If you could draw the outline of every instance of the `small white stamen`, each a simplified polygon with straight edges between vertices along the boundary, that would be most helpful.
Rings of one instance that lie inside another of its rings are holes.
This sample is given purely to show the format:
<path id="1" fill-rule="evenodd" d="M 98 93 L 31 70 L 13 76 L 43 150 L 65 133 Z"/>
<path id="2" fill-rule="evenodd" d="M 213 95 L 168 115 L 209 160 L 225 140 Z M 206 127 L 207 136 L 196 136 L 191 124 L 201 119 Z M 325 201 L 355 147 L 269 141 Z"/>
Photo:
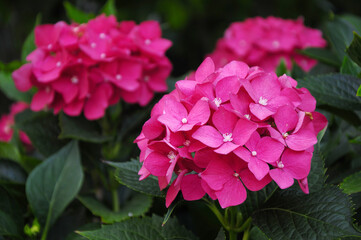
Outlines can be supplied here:
<path id="1" fill-rule="evenodd" d="M 131 213 L 130 211 L 128 214 L 129 217 L 132 217 L 133 215 L 132 211 Z"/>
<path id="2" fill-rule="evenodd" d="M 280 168 L 284 168 L 284 163 L 283 165 L 282 161 L 278 161 L 280 162 L 277 162 L 277 167 Z"/>
<path id="3" fill-rule="evenodd" d="M 218 108 L 222 102 L 221 98 L 215 98 L 213 101 Z"/>
<path id="4" fill-rule="evenodd" d="M 106 58 L 106 54 L 105 53 L 101 53 L 100 57 L 103 59 Z"/>
<path id="5" fill-rule="evenodd" d="M 121 74 L 117 74 L 116 77 L 117 80 L 121 80 L 122 79 L 122 75 Z"/>
<path id="6" fill-rule="evenodd" d="M 272 43 L 272 46 L 277 49 L 278 48 L 280 47 L 280 42 L 276 40 L 275 39 Z"/>
<path id="7" fill-rule="evenodd" d="M 99 38 L 104 39 L 106 37 L 105 33 L 100 33 L 99 36 Z"/>
<path id="8" fill-rule="evenodd" d="M 163 115 L 166 114 L 166 111 L 164 110 L 162 111 Z"/>
<path id="9" fill-rule="evenodd" d="M 245 114 L 244 117 L 248 119 L 249 121 L 250 119 L 251 118 L 249 114 Z"/>
<path id="10" fill-rule="evenodd" d="M 77 76 L 73 76 L 71 79 L 71 81 L 73 84 L 77 84 L 79 81 L 79 80 Z"/>
<path id="11" fill-rule="evenodd" d="M 144 75 L 144 81 L 147 82 L 151 79 L 150 78 L 147 74 L 145 77 Z"/>
<path id="12" fill-rule="evenodd" d="M 150 45 L 151 44 L 151 40 L 150 39 L 146 39 L 145 42 L 146 45 Z"/>
<path id="13" fill-rule="evenodd" d="M 253 157 L 254 155 L 254 158 L 257 154 L 257 152 L 256 151 L 252 151 L 251 153 Z"/>
<path id="14" fill-rule="evenodd" d="M 186 140 L 183 144 L 185 145 L 183 146 L 189 146 L 190 144 L 190 140 Z"/>
<path id="15" fill-rule="evenodd" d="M 62 61 L 58 61 L 56 64 L 57 67 L 60 67 L 62 63 L 60 62 Z"/>
<path id="16" fill-rule="evenodd" d="M 232 134 L 233 133 L 226 133 L 222 135 L 224 139 L 223 138 L 223 142 L 228 142 L 233 141 Z"/>
<path id="17" fill-rule="evenodd" d="M 176 157 L 176 154 L 172 151 L 171 150 L 167 156 L 170 160 L 169 162 L 171 162 L 169 163 L 173 162 Z"/>
<path id="18" fill-rule="evenodd" d="M 74 27 L 73 30 L 76 34 L 79 30 L 79 27 Z"/>
<path id="19" fill-rule="evenodd" d="M 49 49 L 47 50 L 51 50 L 53 46 L 51 45 L 53 44 L 48 44 L 47 48 Z"/>
<path id="20" fill-rule="evenodd" d="M 187 119 L 185 118 L 184 118 L 181 120 L 183 124 L 186 124 L 187 123 Z"/>
<path id="21" fill-rule="evenodd" d="M 268 100 L 264 98 L 261 96 L 259 100 L 259 104 L 264 105 L 262 106 L 266 106 L 268 101 Z"/>
<path id="22" fill-rule="evenodd" d="M 96 43 L 92 42 L 94 43 L 91 43 L 91 48 L 95 48 L 96 47 Z"/>
<path id="23" fill-rule="evenodd" d="M 282 135 L 284 139 L 288 137 L 290 135 L 286 132 L 282 134 Z"/>
<path id="24" fill-rule="evenodd" d="M 201 100 L 204 101 L 208 102 L 210 100 L 206 97 L 202 97 Z"/>
<path id="25" fill-rule="evenodd" d="M 238 173 L 234 173 L 233 176 L 238 178 L 239 176 L 239 174 Z"/>

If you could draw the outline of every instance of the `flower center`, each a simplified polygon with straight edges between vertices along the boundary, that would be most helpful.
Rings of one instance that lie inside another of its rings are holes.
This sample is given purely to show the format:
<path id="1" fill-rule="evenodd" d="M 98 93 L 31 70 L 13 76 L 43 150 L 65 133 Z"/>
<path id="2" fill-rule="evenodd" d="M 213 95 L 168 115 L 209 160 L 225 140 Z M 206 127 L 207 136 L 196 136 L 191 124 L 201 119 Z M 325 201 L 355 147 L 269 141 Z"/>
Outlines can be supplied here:
<path id="1" fill-rule="evenodd" d="M 167 156 L 170 160 L 169 162 L 171 162 L 169 163 L 173 162 L 176 157 L 176 154 L 172 151 L 170 151 Z"/>
<path id="2" fill-rule="evenodd" d="M 121 74 L 117 74 L 116 77 L 117 80 L 121 80 L 122 79 L 122 75 Z"/>
<path id="3" fill-rule="evenodd" d="M 256 151 L 252 151 L 251 153 L 253 157 L 254 155 L 254 158 L 257 154 L 257 152 Z"/>
<path id="4" fill-rule="evenodd" d="M 106 54 L 105 53 L 101 53 L 100 57 L 103 59 L 106 58 Z"/>
<path id="5" fill-rule="evenodd" d="M 57 67 L 60 67 L 62 63 L 60 62 L 62 61 L 58 61 L 56 64 Z"/>
<path id="6" fill-rule="evenodd" d="M 282 134 L 283 138 L 285 139 L 290 135 L 286 132 Z"/>
<path id="7" fill-rule="evenodd" d="M 277 163 L 277 167 L 280 168 L 284 168 L 284 163 L 283 165 L 282 161 L 278 161 Z"/>
<path id="8" fill-rule="evenodd" d="M 232 175 L 237 178 L 239 177 L 239 174 L 236 172 Z"/>
<path id="9" fill-rule="evenodd" d="M 151 44 L 151 40 L 150 39 L 146 39 L 145 42 L 146 45 L 150 45 Z"/>
<path id="10" fill-rule="evenodd" d="M 104 39 L 106 37 L 105 33 L 100 33 L 99 36 L 99 38 Z"/>
<path id="11" fill-rule="evenodd" d="M 250 115 L 249 114 L 245 114 L 244 117 L 248 119 L 249 121 L 250 119 Z"/>
<path id="12" fill-rule="evenodd" d="M 184 146 L 189 146 L 190 144 L 190 140 L 186 140 L 184 143 Z"/>
<path id="13" fill-rule="evenodd" d="M 276 40 L 275 39 L 272 43 L 272 46 L 277 49 L 278 48 L 280 47 L 280 42 Z"/>
<path id="14" fill-rule="evenodd" d="M 259 100 L 259 104 L 264 105 L 262 106 L 266 106 L 268 101 L 266 98 L 264 98 L 261 96 Z"/>
<path id="15" fill-rule="evenodd" d="M 77 84 L 79 82 L 79 78 L 78 80 L 77 76 L 73 76 L 71 79 L 71 81 L 73 84 Z"/>
<path id="16" fill-rule="evenodd" d="M 233 133 L 225 133 L 222 135 L 224 139 L 223 138 L 223 142 L 228 142 L 233 141 L 232 134 Z"/>
<path id="17" fill-rule="evenodd" d="M 183 124 L 186 124 L 187 123 L 187 119 L 185 118 L 184 118 L 181 120 Z"/>
<path id="18" fill-rule="evenodd" d="M 96 47 L 96 43 L 92 42 L 94 43 L 91 43 L 91 48 L 95 48 Z"/>
<path id="19" fill-rule="evenodd" d="M 52 44 L 48 44 L 47 48 L 49 49 L 47 50 L 51 50 L 52 48 Z"/>
<path id="20" fill-rule="evenodd" d="M 213 101 L 218 108 L 222 102 L 221 98 L 215 98 Z"/>

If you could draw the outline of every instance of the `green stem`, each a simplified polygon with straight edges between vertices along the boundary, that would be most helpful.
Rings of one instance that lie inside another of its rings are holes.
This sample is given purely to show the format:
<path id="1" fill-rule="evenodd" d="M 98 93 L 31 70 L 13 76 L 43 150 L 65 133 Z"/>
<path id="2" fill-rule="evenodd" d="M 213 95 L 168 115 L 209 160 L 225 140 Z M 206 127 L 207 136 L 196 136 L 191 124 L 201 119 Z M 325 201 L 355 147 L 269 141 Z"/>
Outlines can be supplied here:
<path id="1" fill-rule="evenodd" d="M 248 240 L 250 235 L 250 229 L 251 225 L 250 224 L 245 232 L 244 232 L 242 240 Z"/>
<path id="2" fill-rule="evenodd" d="M 224 228 L 227 230 L 229 229 L 228 225 L 226 224 L 224 216 L 222 214 L 214 204 L 214 203 L 204 198 L 203 199 L 206 203 L 206 204 L 209 208 L 215 215 Z"/>
<path id="3" fill-rule="evenodd" d="M 238 228 L 234 230 L 237 232 L 242 232 L 249 228 L 250 228 L 252 220 L 252 218 L 250 217 Z"/>
<path id="4" fill-rule="evenodd" d="M 237 233 L 233 231 L 229 231 L 229 240 L 237 240 Z"/>
<path id="5" fill-rule="evenodd" d="M 46 240 L 47 238 L 47 236 L 49 228 L 49 224 L 46 224 L 44 229 L 42 233 L 41 240 Z"/>
<path id="6" fill-rule="evenodd" d="M 119 199 L 117 189 L 112 189 L 112 196 L 113 210 L 114 212 L 118 212 L 119 210 Z"/>

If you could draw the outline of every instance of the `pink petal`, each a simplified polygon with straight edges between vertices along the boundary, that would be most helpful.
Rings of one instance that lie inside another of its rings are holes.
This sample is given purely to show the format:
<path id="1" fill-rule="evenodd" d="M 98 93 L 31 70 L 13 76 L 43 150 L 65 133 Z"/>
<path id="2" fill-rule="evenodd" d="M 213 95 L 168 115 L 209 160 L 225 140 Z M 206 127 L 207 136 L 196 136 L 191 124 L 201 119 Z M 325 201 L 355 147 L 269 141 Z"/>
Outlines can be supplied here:
<path id="1" fill-rule="evenodd" d="M 269 172 L 270 177 L 274 180 L 281 189 L 285 189 L 288 188 L 293 185 L 294 181 L 293 177 L 287 172 L 282 169 L 277 168 L 275 169 L 271 169 Z"/>
<path id="2" fill-rule="evenodd" d="M 224 102 L 228 101 L 230 99 L 230 95 L 232 94 L 236 94 L 240 88 L 241 84 L 241 83 L 238 76 L 232 76 L 221 79 L 219 82 L 218 82 L 215 88 L 216 94 L 217 98 L 218 97 Z"/>
<path id="3" fill-rule="evenodd" d="M 32 86 L 31 80 L 30 79 L 32 75 L 32 64 L 30 63 L 29 63 L 22 65 L 19 69 L 15 70 L 12 74 L 12 77 L 14 81 L 16 88 L 20 91 L 24 92 L 30 90 Z"/>
<path id="4" fill-rule="evenodd" d="M 195 80 L 198 82 L 202 82 L 211 74 L 215 71 L 215 67 L 213 61 L 210 57 L 207 57 L 201 64 L 196 71 L 195 76 Z"/>
<path id="5" fill-rule="evenodd" d="M 328 122 L 327 118 L 322 114 L 317 112 L 313 112 L 312 115 L 313 120 L 312 121 L 315 132 L 317 134 L 327 126 Z"/>
<path id="6" fill-rule="evenodd" d="M 211 161 L 219 159 L 218 154 L 215 153 L 212 149 L 208 148 L 204 149 L 202 149 L 198 151 L 195 152 L 194 159 L 194 163 L 198 166 L 202 168 L 206 168 Z"/>
<path id="7" fill-rule="evenodd" d="M 223 134 L 228 133 L 232 133 L 235 126 L 237 122 L 238 118 L 235 114 L 228 111 L 223 108 L 219 108 L 216 112 L 214 112 L 212 119 L 212 121 L 215 127 Z"/>
<path id="8" fill-rule="evenodd" d="M 285 140 L 287 144 L 288 147 L 296 151 L 301 151 L 306 149 L 312 146 L 317 143 L 317 138 L 315 133 L 313 129 L 311 128 L 301 128 L 297 133 L 289 135 Z"/>
<path id="9" fill-rule="evenodd" d="M 63 110 L 64 112 L 65 113 L 70 116 L 78 116 L 80 115 L 84 105 L 84 100 L 77 100 L 79 101 L 74 101 L 64 106 Z"/>
<path id="10" fill-rule="evenodd" d="M 222 143 L 223 145 L 223 138 L 222 136 L 214 127 L 206 125 L 207 126 L 201 126 L 197 131 L 193 133 L 192 137 L 197 140 L 210 147 L 215 148 L 219 147 Z"/>
<path id="11" fill-rule="evenodd" d="M 183 177 L 181 185 L 181 189 L 183 196 L 184 199 L 188 201 L 192 201 L 201 199 L 205 194 L 205 190 L 202 188 L 201 183 L 201 179 L 198 175 L 192 174 L 190 174 Z"/>
<path id="12" fill-rule="evenodd" d="M 107 84 L 101 84 L 101 85 L 97 87 L 86 102 L 84 107 L 84 111 L 85 117 L 89 120 L 93 120 L 98 119 L 104 116 L 106 108 L 108 107 L 108 101 L 111 96 L 112 92 L 112 88 Z"/>
<path id="13" fill-rule="evenodd" d="M 226 142 L 224 143 L 218 148 L 214 150 L 214 152 L 225 155 L 228 154 L 240 146 L 238 145 L 237 145 L 231 142 Z"/>
<path id="14" fill-rule="evenodd" d="M 150 118 L 149 120 L 145 122 L 143 126 L 142 131 L 145 137 L 149 139 L 154 139 L 161 135 L 163 133 L 164 129 L 164 128 L 160 122 L 155 118 Z"/>
<path id="15" fill-rule="evenodd" d="M 253 133 L 257 130 L 258 126 L 257 124 L 247 119 L 242 119 L 242 118 L 238 120 L 233 131 L 232 138 L 233 136 L 233 142 L 239 145 L 244 145 L 250 138 Z"/>
<path id="16" fill-rule="evenodd" d="M 296 126 L 298 121 L 298 117 L 297 113 L 294 108 L 288 105 L 286 105 L 281 107 L 277 110 L 277 111 L 274 116 L 275 123 L 278 129 L 282 134 L 292 130 L 295 129 Z"/>
<path id="17" fill-rule="evenodd" d="M 175 181 L 170 185 L 170 186 L 167 192 L 166 199 L 166 207 L 168 208 L 174 200 L 178 194 L 180 190 L 180 186 L 175 187 L 174 185 Z"/>
<path id="18" fill-rule="evenodd" d="M 269 171 L 269 167 L 268 164 L 260 160 L 255 157 L 251 157 L 249 162 L 248 165 L 249 170 L 253 173 L 257 180 L 261 180 L 262 179 L 267 175 Z"/>
<path id="19" fill-rule="evenodd" d="M 258 158 L 266 162 L 271 163 L 277 161 L 280 157 L 284 149 L 284 145 L 278 141 L 270 137 L 265 137 L 261 138 L 257 145 L 257 158 Z"/>
<path id="20" fill-rule="evenodd" d="M 275 97 L 280 95 L 281 86 L 276 75 L 273 73 L 268 73 L 258 77 L 254 78 L 251 83 L 254 92 L 257 99 L 254 100 L 258 101 L 261 96 L 265 99 L 269 100 Z"/>
<path id="21" fill-rule="evenodd" d="M 233 151 L 235 154 L 243 160 L 247 162 L 249 162 L 251 157 L 251 152 L 247 149 L 244 147 L 242 146 L 238 148 Z"/>
<path id="22" fill-rule="evenodd" d="M 252 114 L 256 116 L 256 117 L 262 121 L 274 114 L 275 112 L 268 109 L 268 108 L 264 106 L 259 104 L 251 103 L 250 106 L 250 110 Z"/>
<path id="23" fill-rule="evenodd" d="M 240 177 L 243 183 L 246 187 L 248 189 L 252 191 L 258 191 L 264 188 L 267 184 L 271 182 L 272 178 L 268 175 L 267 175 L 261 180 L 257 180 L 252 172 L 248 169 L 245 169 L 240 172 Z"/>
<path id="24" fill-rule="evenodd" d="M 301 189 L 305 194 L 309 194 L 309 190 L 307 177 L 299 180 L 297 180 Z"/>
<path id="25" fill-rule="evenodd" d="M 201 180 L 201 185 L 204 190 L 209 196 L 212 200 L 216 200 L 217 198 L 216 194 L 215 196 L 215 191 L 211 189 L 207 183 L 202 179 Z"/>
<path id="26" fill-rule="evenodd" d="M 249 67 L 246 63 L 238 61 L 231 61 L 231 62 L 224 66 L 219 76 L 218 75 L 218 79 L 221 79 L 230 76 L 236 76 L 242 79 L 246 77 L 248 73 L 249 69 Z"/>
<path id="27" fill-rule="evenodd" d="M 206 181 L 210 188 L 217 191 L 222 189 L 224 184 L 231 179 L 234 178 L 233 174 L 235 173 L 234 172 L 228 163 L 224 161 L 214 160 L 209 163 L 209 164 L 205 171 L 201 173 L 201 178 L 205 181 Z"/>
<path id="28" fill-rule="evenodd" d="M 144 161 L 144 166 L 152 175 L 157 176 L 166 176 L 168 168 L 169 168 L 170 164 L 170 159 L 164 155 L 157 152 L 153 152 L 148 155 L 148 156 Z"/>
<path id="29" fill-rule="evenodd" d="M 242 203 L 246 200 L 247 196 L 247 193 L 245 188 L 240 180 L 234 177 L 230 180 L 226 182 L 221 190 L 215 192 L 216 195 L 220 205 L 222 208 L 226 208 L 232 206 L 236 206 Z"/>
<path id="30" fill-rule="evenodd" d="M 286 149 L 281 158 L 281 160 L 284 165 L 284 171 L 287 171 L 293 178 L 298 179 L 306 178 L 309 173 L 311 166 L 312 153 L 305 151 L 293 151 L 289 149 Z"/>
<path id="31" fill-rule="evenodd" d="M 210 115 L 210 111 L 208 102 L 201 100 L 199 100 L 194 106 L 190 112 L 187 118 L 189 124 L 195 125 L 197 124 L 204 125 L 208 120 Z"/>
<path id="32" fill-rule="evenodd" d="M 40 90 L 33 96 L 32 100 L 31 105 L 30 107 L 32 111 L 39 111 L 41 110 L 53 101 L 54 97 L 54 91 L 51 89 L 47 88 L 45 89 Z"/>

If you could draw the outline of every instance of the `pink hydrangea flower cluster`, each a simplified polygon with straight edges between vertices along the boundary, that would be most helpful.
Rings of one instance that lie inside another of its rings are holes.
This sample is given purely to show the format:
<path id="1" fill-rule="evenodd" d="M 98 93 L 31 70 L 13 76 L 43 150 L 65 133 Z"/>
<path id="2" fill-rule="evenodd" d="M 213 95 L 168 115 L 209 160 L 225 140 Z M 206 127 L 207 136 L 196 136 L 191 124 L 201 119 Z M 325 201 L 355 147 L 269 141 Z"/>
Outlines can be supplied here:
<path id="1" fill-rule="evenodd" d="M 316 101 L 306 88 L 296 88 L 297 82 L 287 75 L 277 77 L 275 73 L 269 73 L 258 67 L 250 67 L 241 61 L 233 61 L 217 70 L 211 58 L 207 58 L 196 71 L 193 78 L 177 81 L 175 90 L 161 99 L 154 107 L 151 113 L 151 117 L 144 125 L 141 133 L 135 141 L 141 150 L 140 159 L 143 164 L 139 172 L 141 181 L 151 175 L 158 177 L 160 189 L 164 189 L 170 184 L 166 197 L 167 208 L 175 198 L 180 190 L 185 200 L 198 200 L 206 194 L 213 199 L 217 199 L 223 208 L 240 204 L 246 200 L 247 194 L 246 190 L 257 191 L 263 188 L 273 180 L 283 189 L 291 187 L 296 179 L 302 190 L 308 194 L 307 176 L 310 170 L 313 146 L 317 141 L 317 135 L 327 124 L 327 119 L 321 114 L 315 111 Z"/>
<path id="2" fill-rule="evenodd" d="M 114 16 L 101 15 L 85 24 L 73 24 L 69 25 L 64 22 L 37 26 L 35 30 L 35 41 L 37 49 L 27 56 L 28 62 L 12 74 L 16 87 L 21 91 L 26 91 L 34 86 L 39 89 L 34 96 L 30 106 L 33 111 L 38 111 L 47 107 L 54 109 L 55 114 L 62 110 L 69 116 L 78 116 L 83 111 L 86 118 L 90 120 L 101 118 L 104 114 L 107 107 L 118 102 L 121 98 L 130 103 L 137 103 L 143 106 L 149 103 L 155 92 L 162 92 L 167 90 L 166 80 L 172 68 L 171 64 L 164 52 L 172 45 L 171 41 L 161 38 L 162 33 L 158 21 L 145 21 L 138 25 L 131 21 L 125 21 L 118 23 Z"/>
<path id="3" fill-rule="evenodd" d="M 29 108 L 28 104 L 22 102 L 18 102 L 11 105 L 10 113 L 2 115 L 0 119 L 0 142 L 10 142 L 13 136 L 13 128 L 15 115 L 23 111 L 28 108 Z M 21 141 L 25 144 L 25 146 L 31 147 L 31 142 L 27 135 L 23 132 L 19 130 L 19 137 Z"/>
<path id="4" fill-rule="evenodd" d="M 282 57 L 285 61 L 288 69 L 292 69 L 292 59 L 304 70 L 308 71 L 317 63 L 316 60 L 311 59 L 298 53 L 297 50 L 304 49 L 310 47 L 316 47 L 321 48 L 326 46 L 326 42 L 322 37 L 321 31 L 304 26 L 302 18 L 295 20 L 283 19 L 275 17 L 268 17 L 266 18 L 256 17 L 247 19 L 243 22 L 233 22 L 225 32 L 224 37 L 219 40 L 213 53 L 209 55 L 214 61 L 217 68 L 223 66 L 233 60 L 238 60 L 243 61 L 252 66 L 259 66 L 268 71 L 274 71 L 279 64 Z"/>

